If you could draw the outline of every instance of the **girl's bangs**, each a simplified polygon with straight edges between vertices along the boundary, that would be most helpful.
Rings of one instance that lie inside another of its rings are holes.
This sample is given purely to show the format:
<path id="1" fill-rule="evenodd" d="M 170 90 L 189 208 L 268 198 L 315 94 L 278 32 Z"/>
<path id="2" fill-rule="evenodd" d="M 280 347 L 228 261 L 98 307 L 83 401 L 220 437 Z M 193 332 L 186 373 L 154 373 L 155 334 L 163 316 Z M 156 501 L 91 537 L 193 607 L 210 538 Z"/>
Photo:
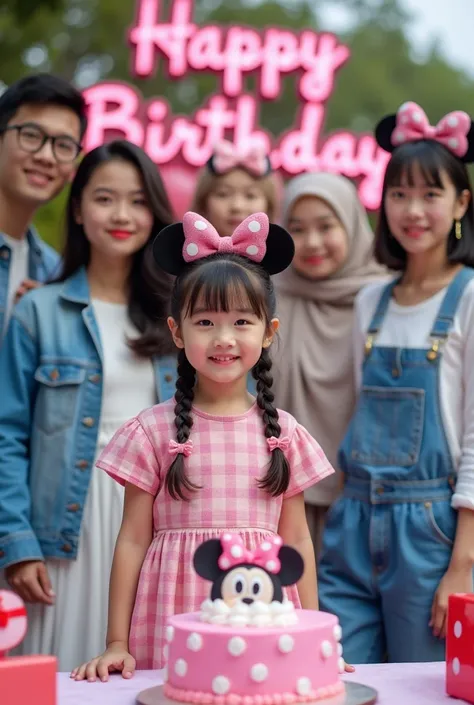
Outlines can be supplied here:
<path id="1" fill-rule="evenodd" d="M 190 276 L 187 283 L 185 317 L 193 316 L 197 309 L 203 309 L 214 312 L 228 312 L 234 310 L 251 310 L 261 321 L 266 319 L 265 295 L 259 280 L 237 263 L 226 260 L 213 262 L 198 268 Z"/>
<path id="2" fill-rule="evenodd" d="M 427 186 L 443 189 L 444 185 L 441 178 L 442 167 L 440 163 L 439 153 L 428 142 L 419 142 L 406 145 L 397 149 L 393 155 L 387 167 L 385 178 L 385 188 L 406 186 L 413 187 L 415 184 L 415 173 L 421 174 Z"/>

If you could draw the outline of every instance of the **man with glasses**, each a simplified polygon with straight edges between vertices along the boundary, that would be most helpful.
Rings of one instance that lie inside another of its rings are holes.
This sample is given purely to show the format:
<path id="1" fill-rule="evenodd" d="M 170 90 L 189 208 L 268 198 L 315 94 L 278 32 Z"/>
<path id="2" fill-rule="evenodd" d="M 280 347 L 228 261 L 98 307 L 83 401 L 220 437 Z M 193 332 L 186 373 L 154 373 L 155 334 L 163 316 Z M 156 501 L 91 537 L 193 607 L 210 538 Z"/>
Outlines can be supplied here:
<path id="1" fill-rule="evenodd" d="M 59 258 L 56 252 L 40 239 L 32 225 L 33 218 L 38 208 L 56 197 L 72 177 L 86 127 L 85 102 L 80 93 L 64 79 L 48 74 L 37 74 L 21 79 L 7 89 L 0 97 L 0 341 L 6 330 L 9 317 L 17 295 L 58 274 Z"/>

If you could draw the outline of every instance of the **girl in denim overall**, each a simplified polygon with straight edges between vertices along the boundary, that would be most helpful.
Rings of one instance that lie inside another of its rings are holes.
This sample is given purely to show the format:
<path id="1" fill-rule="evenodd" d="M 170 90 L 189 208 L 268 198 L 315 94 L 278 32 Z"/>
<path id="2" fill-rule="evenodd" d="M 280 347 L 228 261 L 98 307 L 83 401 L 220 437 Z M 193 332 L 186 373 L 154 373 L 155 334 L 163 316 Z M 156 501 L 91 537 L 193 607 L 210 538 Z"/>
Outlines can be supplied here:
<path id="1" fill-rule="evenodd" d="M 392 155 L 385 174 L 375 250 L 378 261 L 403 273 L 389 284 L 371 284 L 360 293 L 356 305 L 355 354 L 359 361 L 359 401 L 338 455 L 345 480 L 344 491 L 329 513 L 318 576 L 321 609 L 338 614 L 342 627 L 345 659 L 357 663 L 427 661 L 444 660 L 447 598 L 453 592 L 471 592 L 474 555 L 474 376 L 474 218 L 471 189 L 465 163 L 474 161 L 474 140 L 470 117 L 461 111 L 449 114 L 435 127 L 431 127 L 421 107 L 406 102 L 395 115 L 384 118 L 375 130 L 378 144 Z"/>

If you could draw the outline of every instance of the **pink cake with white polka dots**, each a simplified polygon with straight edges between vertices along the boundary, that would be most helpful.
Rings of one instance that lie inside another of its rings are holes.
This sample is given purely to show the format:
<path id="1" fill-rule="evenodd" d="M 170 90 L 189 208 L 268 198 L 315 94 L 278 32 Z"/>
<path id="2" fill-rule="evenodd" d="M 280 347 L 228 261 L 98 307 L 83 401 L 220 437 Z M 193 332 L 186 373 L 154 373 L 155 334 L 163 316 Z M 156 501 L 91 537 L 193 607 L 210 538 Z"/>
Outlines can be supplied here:
<path id="1" fill-rule="evenodd" d="M 305 610 L 294 610 L 298 623 L 284 627 L 237 627 L 202 622 L 200 613 L 175 615 L 170 619 L 167 634 L 168 661 L 164 692 L 167 697 L 180 702 L 225 705 L 277 705 L 333 698 L 343 700 L 345 690 L 339 674 L 344 668 L 340 642 L 341 630 L 336 617 L 327 613 Z"/>
<path id="2" fill-rule="evenodd" d="M 210 599 L 205 601 L 197 613 L 175 615 L 168 620 L 165 651 L 166 661 L 164 694 L 177 702 L 223 705 L 278 705 L 332 699 L 336 702 L 344 700 L 345 689 L 339 675 L 344 671 L 341 641 L 341 629 L 336 616 L 318 611 L 296 609 L 284 596 L 283 587 L 296 583 L 303 574 L 304 564 L 300 554 L 276 536 L 267 539 L 254 551 L 247 550 L 239 537 L 226 532 L 221 539 L 208 540 L 198 548 L 194 557 L 194 567 L 200 576 L 212 582 Z"/>

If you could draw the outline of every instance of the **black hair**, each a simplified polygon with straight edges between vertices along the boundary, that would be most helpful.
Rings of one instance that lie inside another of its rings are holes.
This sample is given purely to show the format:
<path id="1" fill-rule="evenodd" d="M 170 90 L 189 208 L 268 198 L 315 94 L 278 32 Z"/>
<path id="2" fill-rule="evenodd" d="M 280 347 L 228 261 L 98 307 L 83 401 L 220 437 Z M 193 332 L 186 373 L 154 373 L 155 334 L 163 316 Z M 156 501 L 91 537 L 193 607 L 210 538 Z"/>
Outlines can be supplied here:
<path id="1" fill-rule="evenodd" d="M 9 122 L 22 105 L 54 105 L 66 107 L 76 114 L 80 122 L 80 135 L 81 141 L 87 128 L 86 105 L 85 100 L 81 93 L 69 82 L 61 77 L 46 73 L 40 73 L 27 76 L 13 83 L 0 97 L 0 131 L 6 128 Z"/>
<path id="2" fill-rule="evenodd" d="M 460 263 L 474 268 L 474 210 L 471 185 L 467 169 L 464 163 L 445 147 L 434 140 L 422 140 L 398 146 L 394 151 L 386 169 L 383 185 L 381 204 L 375 238 L 375 255 L 378 262 L 394 270 L 402 271 L 406 268 L 407 253 L 390 232 L 386 215 L 385 202 L 386 193 L 389 188 L 401 186 L 405 179 L 409 186 L 413 185 L 414 179 L 413 173 L 415 166 L 419 168 L 427 184 L 436 188 L 444 188 L 440 173 L 444 171 L 454 187 L 458 196 L 465 190 L 470 190 L 471 196 L 466 212 L 461 220 L 462 238 L 456 239 L 454 222 L 448 238 L 447 251 L 448 260 L 452 263 Z"/>
<path id="3" fill-rule="evenodd" d="M 262 267 L 239 255 L 218 253 L 189 265 L 176 279 L 171 298 L 171 315 L 179 324 L 184 316 L 191 316 L 200 300 L 211 311 L 229 311 L 242 301 L 243 307 L 249 307 L 269 327 L 275 315 L 276 303 L 273 285 L 270 276 Z M 193 425 L 192 410 L 196 372 L 188 360 L 184 350 L 180 350 L 178 357 L 178 378 L 176 383 L 175 412 L 176 440 L 181 444 L 188 440 Z M 262 348 L 260 357 L 251 372 L 256 381 L 257 403 L 262 413 L 265 437 L 279 437 L 281 433 L 278 412 L 274 404 L 274 395 L 271 389 L 273 382 L 271 374 L 272 362 L 268 349 Z M 274 496 L 282 495 L 288 487 L 290 479 L 290 471 L 287 459 L 281 449 L 277 448 L 271 452 L 271 461 L 265 476 L 258 481 L 258 486 Z M 166 476 L 166 488 L 172 499 L 188 499 L 188 493 L 201 489 L 186 476 L 183 454 L 178 454 L 171 465 Z"/>
<path id="4" fill-rule="evenodd" d="M 66 210 L 66 237 L 61 275 L 56 281 L 63 281 L 71 276 L 81 267 L 87 267 L 90 259 L 90 244 L 84 232 L 83 226 L 76 221 L 77 208 L 80 204 L 83 191 L 95 170 L 101 165 L 115 160 L 124 161 L 133 165 L 141 176 L 147 204 L 155 217 L 150 235 L 144 246 L 134 254 L 129 283 L 130 287 L 128 310 L 130 319 L 141 334 L 138 338 L 129 341 L 129 346 L 138 356 L 147 357 L 162 355 L 174 352 L 174 346 L 166 324 L 169 302 L 172 286 L 172 277 L 158 268 L 153 259 L 152 246 L 154 238 L 163 227 L 173 222 L 174 218 L 171 206 L 163 183 L 155 164 L 141 148 L 125 140 L 116 140 L 98 147 L 88 153 L 79 164 L 75 177 L 72 183 Z"/>

